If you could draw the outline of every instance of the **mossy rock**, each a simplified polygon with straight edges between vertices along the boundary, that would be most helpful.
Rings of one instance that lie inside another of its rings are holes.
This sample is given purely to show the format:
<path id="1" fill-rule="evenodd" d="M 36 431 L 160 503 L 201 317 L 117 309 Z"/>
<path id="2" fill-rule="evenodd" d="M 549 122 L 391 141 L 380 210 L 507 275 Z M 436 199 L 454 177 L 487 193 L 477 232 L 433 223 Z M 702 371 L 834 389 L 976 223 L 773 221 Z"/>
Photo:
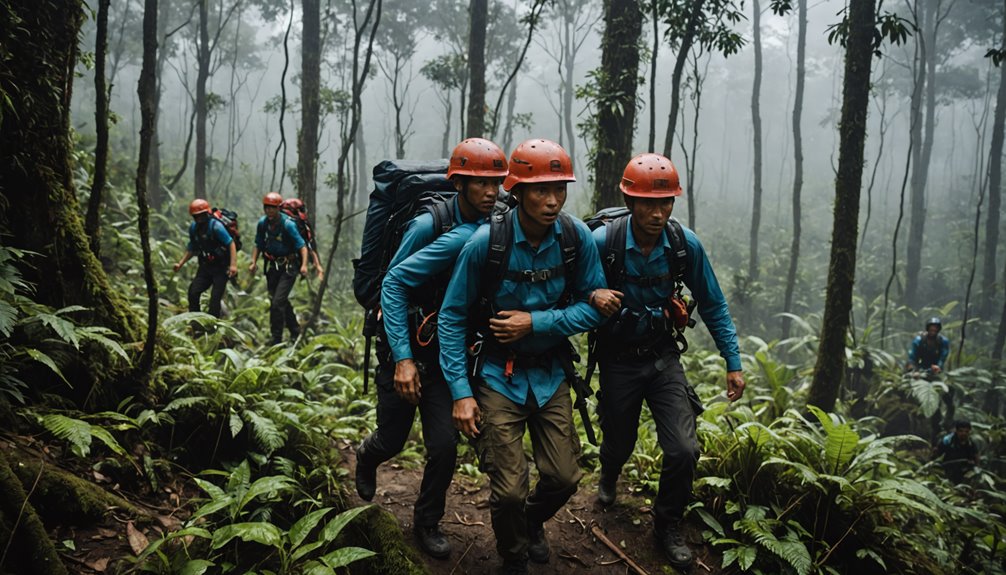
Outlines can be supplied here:
<path id="1" fill-rule="evenodd" d="M 364 512 L 348 526 L 337 541 L 337 546 L 356 546 L 368 549 L 377 553 L 374 557 L 351 564 L 351 573 L 361 575 L 382 575 L 386 574 L 405 575 L 428 575 L 430 571 L 416 549 L 406 543 L 405 536 L 400 528 L 396 519 L 390 512 L 375 506 Z"/>
<path id="2" fill-rule="evenodd" d="M 118 508 L 135 517 L 140 517 L 145 515 L 136 507 L 121 497 L 113 494 L 90 482 L 52 465 L 45 465 L 39 478 L 40 462 L 36 459 L 24 457 L 20 452 L 9 455 L 11 468 L 27 491 L 31 489 L 38 476 L 38 482 L 30 498 L 32 504 L 45 523 L 49 525 L 67 524 L 84 525 L 101 521 L 110 508 Z"/>

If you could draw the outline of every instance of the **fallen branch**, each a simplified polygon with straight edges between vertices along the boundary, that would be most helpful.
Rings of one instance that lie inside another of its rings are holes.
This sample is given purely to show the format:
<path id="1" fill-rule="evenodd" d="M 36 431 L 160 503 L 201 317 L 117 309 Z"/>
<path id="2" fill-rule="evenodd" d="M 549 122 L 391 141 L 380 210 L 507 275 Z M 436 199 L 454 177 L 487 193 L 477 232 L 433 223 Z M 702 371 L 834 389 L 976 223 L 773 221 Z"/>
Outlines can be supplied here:
<path id="1" fill-rule="evenodd" d="M 466 514 L 464 520 L 457 512 L 453 512 L 457 520 L 457 523 L 466 526 L 485 526 L 485 523 L 481 521 L 469 521 Z"/>
<path id="2" fill-rule="evenodd" d="M 608 538 L 597 524 L 593 524 L 590 531 L 603 543 L 632 569 L 638 575 L 649 575 L 647 571 L 640 566 L 623 552 L 619 546 L 614 543 Z"/>
<path id="3" fill-rule="evenodd" d="M 459 566 L 462 560 L 463 560 L 474 544 L 477 538 L 472 538 L 471 542 L 468 545 L 466 549 L 463 554 L 459 558 L 457 562 L 456 562 L 449 575 L 453 575 Z"/>

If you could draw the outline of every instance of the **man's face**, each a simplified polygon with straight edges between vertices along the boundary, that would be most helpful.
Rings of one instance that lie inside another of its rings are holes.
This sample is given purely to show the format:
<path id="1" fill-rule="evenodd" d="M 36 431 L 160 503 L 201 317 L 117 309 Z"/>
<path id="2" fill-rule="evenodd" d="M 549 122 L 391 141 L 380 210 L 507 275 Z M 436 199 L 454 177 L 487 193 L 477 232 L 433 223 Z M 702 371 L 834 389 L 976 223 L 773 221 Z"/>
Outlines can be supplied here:
<path id="1" fill-rule="evenodd" d="M 934 324 L 930 324 L 932 325 L 927 326 L 927 332 L 929 337 L 935 337 L 939 334 L 940 330 L 940 326 Z"/>
<path id="2" fill-rule="evenodd" d="M 278 217 L 279 213 L 279 207 L 270 205 L 263 205 L 263 209 L 265 214 L 269 220 L 274 220 Z"/>
<path id="3" fill-rule="evenodd" d="M 557 219 L 567 198 L 566 182 L 558 181 L 546 181 L 521 184 L 515 189 L 521 208 L 533 221 L 543 226 L 552 225 Z"/>
<path id="4" fill-rule="evenodd" d="M 962 428 L 957 428 L 955 432 L 956 436 L 959 441 L 967 441 L 971 433 L 971 427 L 960 427 Z"/>
<path id="5" fill-rule="evenodd" d="M 628 203 L 634 222 L 641 227 L 643 231 L 652 236 L 657 236 L 662 232 L 673 211 L 674 203 L 674 197 L 664 198 L 632 198 Z"/>
<path id="6" fill-rule="evenodd" d="M 485 216 L 491 212 L 495 204 L 499 192 L 499 188 L 502 182 L 502 178 L 496 177 L 469 177 L 467 181 L 467 187 L 466 198 L 469 204 L 478 211 L 480 215 Z M 463 184 L 460 184 L 463 189 Z"/>
<path id="7" fill-rule="evenodd" d="M 206 212 L 196 214 L 192 216 L 197 225 L 202 225 L 207 222 L 209 218 L 209 214 Z"/>

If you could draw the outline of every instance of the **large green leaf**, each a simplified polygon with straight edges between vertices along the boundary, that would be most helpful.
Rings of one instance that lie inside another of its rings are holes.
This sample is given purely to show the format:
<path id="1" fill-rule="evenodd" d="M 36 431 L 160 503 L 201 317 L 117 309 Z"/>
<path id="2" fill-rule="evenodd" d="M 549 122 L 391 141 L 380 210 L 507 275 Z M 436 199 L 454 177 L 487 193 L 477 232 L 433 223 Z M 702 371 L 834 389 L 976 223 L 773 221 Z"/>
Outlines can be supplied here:
<path id="1" fill-rule="evenodd" d="M 56 414 L 42 416 L 42 425 L 57 437 L 70 443 L 72 451 L 80 457 L 85 457 L 89 454 L 92 436 L 91 431 L 91 425 L 84 421 Z"/>
<path id="2" fill-rule="evenodd" d="M 328 523 L 323 530 L 319 538 L 319 541 L 331 542 L 336 538 L 344 527 L 361 513 L 369 509 L 373 505 L 367 505 L 347 510 L 339 514 Z"/>
<path id="3" fill-rule="evenodd" d="M 195 559 L 188 561 L 184 564 L 179 572 L 179 575 L 203 575 L 209 567 L 216 566 L 213 562 L 203 559 Z"/>
<path id="4" fill-rule="evenodd" d="M 238 511 L 244 508 L 250 502 L 257 497 L 267 494 L 288 490 L 292 488 L 294 482 L 291 478 L 283 476 L 268 476 L 257 479 L 248 489 L 240 501 Z"/>
<path id="5" fill-rule="evenodd" d="M 285 434 L 280 430 L 274 421 L 252 410 L 245 410 L 244 414 L 251 426 L 257 442 L 269 452 L 271 452 L 281 447 L 285 444 L 286 438 Z"/>
<path id="6" fill-rule="evenodd" d="M 6 301 L 0 300 L 0 335 L 6 337 L 10 337 L 13 331 L 14 326 L 17 320 L 18 314 L 18 310 Z"/>
<path id="7" fill-rule="evenodd" d="M 33 348 L 29 348 L 25 350 L 30 358 L 48 367 L 52 371 L 65 383 L 69 386 L 70 384 L 52 358 L 43 352 Z"/>
<path id="8" fill-rule="evenodd" d="M 928 418 L 933 416 L 939 408 L 940 402 L 941 382 L 935 382 L 922 379 L 913 379 L 910 384 L 912 395 L 919 403 L 922 414 Z"/>
<path id="9" fill-rule="evenodd" d="M 80 343 L 80 339 L 77 333 L 75 324 L 71 321 L 53 314 L 40 313 L 33 317 L 50 328 L 65 342 L 71 344 L 74 348 L 79 350 Z"/>
<path id="10" fill-rule="evenodd" d="M 826 433 L 825 446 L 825 473 L 841 474 L 854 455 L 860 438 L 848 423 L 837 423 L 821 409 L 814 406 L 808 406 L 821 423 Z"/>
<path id="11" fill-rule="evenodd" d="M 273 547 L 280 547 L 282 536 L 280 529 L 271 523 L 261 522 L 246 522 L 244 523 L 236 523 L 224 526 L 214 532 L 211 549 L 219 549 L 235 538 L 248 542 L 254 542 Z"/>
<path id="12" fill-rule="evenodd" d="M 292 549 L 300 546 L 300 545 L 328 512 L 333 509 L 330 507 L 325 507 L 312 512 L 308 514 L 299 520 L 291 527 L 288 535 Z"/>
<path id="13" fill-rule="evenodd" d="M 129 456 L 125 450 L 111 434 L 108 430 L 100 426 L 92 425 L 90 431 L 92 436 L 98 439 L 116 454 L 127 459 Z"/>
<path id="14" fill-rule="evenodd" d="M 353 562 L 371 557 L 377 555 L 372 551 L 357 547 L 346 547 L 334 551 L 322 557 L 321 561 L 331 568 L 334 569 L 348 565 Z"/>
<path id="15" fill-rule="evenodd" d="M 232 470 L 228 482 L 226 490 L 233 494 L 240 490 L 243 493 L 248 487 L 251 475 L 249 461 L 245 460 Z"/>

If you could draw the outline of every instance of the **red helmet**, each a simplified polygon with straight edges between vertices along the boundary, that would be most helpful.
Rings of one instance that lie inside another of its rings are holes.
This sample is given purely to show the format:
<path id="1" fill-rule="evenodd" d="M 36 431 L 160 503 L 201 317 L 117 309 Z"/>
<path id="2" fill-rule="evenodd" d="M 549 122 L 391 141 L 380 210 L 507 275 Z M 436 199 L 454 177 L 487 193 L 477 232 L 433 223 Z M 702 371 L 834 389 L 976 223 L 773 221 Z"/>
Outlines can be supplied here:
<path id="1" fill-rule="evenodd" d="M 298 198 L 291 198 L 283 201 L 281 205 L 281 209 L 293 211 L 298 212 L 303 209 L 304 205 L 302 201 Z"/>
<path id="2" fill-rule="evenodd" d="M 503 184 L 505 190 L 510 191 L 516 184 L 534 182 L 576 182 L 573 172 L 571 159 L 566 151 L 558 144 L 552 141 L 544 139 L 532 139 L 521 143 L 513 150 L 510 160 L 510 172 Z"/>
<path id="3" fill-rule="evenodd" d="M 269 206 L 280 207 L 283 202 L 282 196 L 278 193 L 274 192 L 270 192 L 265 195 L 263 199 L 263 206 Z"/>
<path id="4" fill-rule="evenodd" d="M 194 199 L 189 205 L 189 212 L 192 217 L 198 214 L 210 212 L 211 208 L 209 203 L 203 199 Z"/>
<path id="5" fill-rule="evenodd" d="M 643 153 L 631 159 L 624 170 L 619 187 L 624 194 L 632 197 L 651 198 L 663 198 L 680 196 L 684 193 L 679 182 L 679 176 L 677 170 L 669 159 L 661 155 L 653 153 Z"/>
<path id="6" fill-rule="evenodd" d="M 489 177 L 506 177 L 508 173 L 506 155 L 499 146 L 488 140 L 480 138 L 467 138 L 455 147 L 451 154 L 449 168 L 447 172 L 447 178 L 457 175 Z"/>

